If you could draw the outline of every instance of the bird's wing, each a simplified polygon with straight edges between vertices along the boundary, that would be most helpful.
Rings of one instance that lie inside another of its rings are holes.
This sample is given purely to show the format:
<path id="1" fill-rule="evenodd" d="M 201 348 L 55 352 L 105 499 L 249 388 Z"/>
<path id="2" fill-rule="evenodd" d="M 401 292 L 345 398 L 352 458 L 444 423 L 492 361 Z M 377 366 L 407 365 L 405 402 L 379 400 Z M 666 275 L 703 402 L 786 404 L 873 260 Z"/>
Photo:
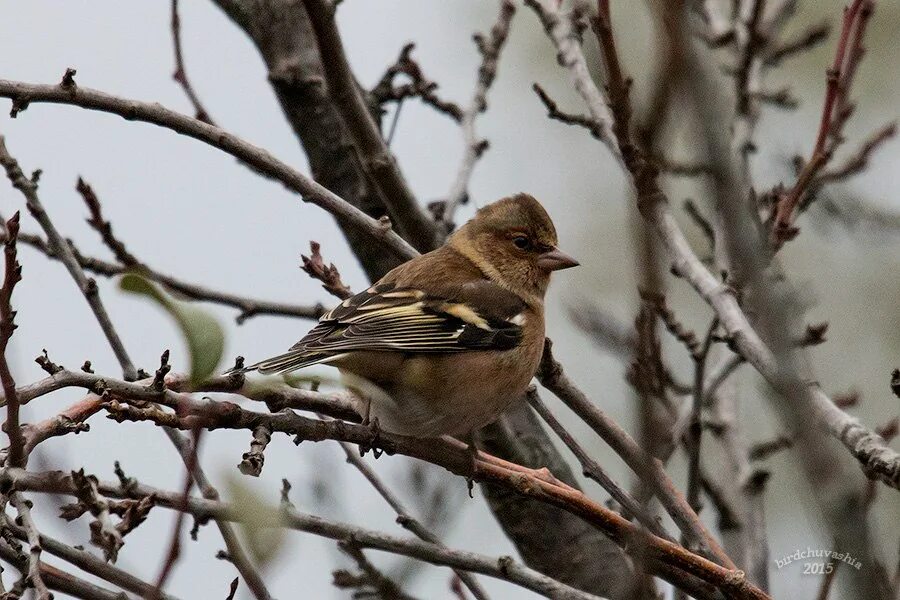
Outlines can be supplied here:
<path id="1" fill-rule="evenodd" d="M 328 360 L 345 353 L 356 351 L 392 351 L 408 353 L 444 353 L 491 349 L 505 350 L 516 347 L 521 339 L 522 313 L 525 303 L 512 293 L 484 279 L 431 293 L 408 287 L 398 287 L 391 283 L 382 283 L 349 298 L 321 317 L 320 323 L 286 353 L 249 367 L 264 373 L 284 372 Z"/>

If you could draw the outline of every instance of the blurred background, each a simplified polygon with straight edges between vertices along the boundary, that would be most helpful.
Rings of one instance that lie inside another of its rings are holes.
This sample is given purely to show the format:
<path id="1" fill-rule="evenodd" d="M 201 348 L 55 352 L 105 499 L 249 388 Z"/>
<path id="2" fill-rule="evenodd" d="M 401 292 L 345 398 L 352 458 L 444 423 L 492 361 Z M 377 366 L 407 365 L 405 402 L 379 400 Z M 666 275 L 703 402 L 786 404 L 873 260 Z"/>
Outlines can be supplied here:
<path id="1" fill-rule="evenodd" d="M 79 174 L 93 185 L 116 232 L 137 256 L 160 271 L 209 286 L 272 300 L 332 305 L 333 299 L 297 267 L 313 239 L 355 290 L 368 283 L 329 216 L 273 182 L 256 176 L 223 153 L 169 131 L 71 107 L 36 104 L 12 121 L 3 105 L 0 132 L 26 172 L 42 167 L 41 197 L 57 226 L 87 254 L 108 255 L 85 221 L 86 209 L 73 187 Z M 562 247 L 581 260 L 581 268 L 559 274 L 550 292 L 548 326 L 558 357 L 591 398 L 633 433 L 636 403 L 620 359 L 602 352 L 570 319 L 571 310 L 593 305 L 630 324 L 637 310 L 633 200 L 627 181 L 605 148 L 584 132 L 548 119 L 530 84 L 540 82 L 567 111 L 583 110 L 532 11 L 518 11 L 486 112 L 476 125 L 491 147 L 476 167 L 469 194 L 478 205 L 521 190 L 540 198 L 556 222 Z M 900 365 L 900 230 L 866 224 L 849 227 L 816 209 L 801 218 L 802 235 L 783 252 L 786 268 L 808 304 L 808 322 L 829 321 L 828 342 L 810 351 L 826 393 L 858 392 L 863 400 L 853 412 L 873 427 L 900 410 L 888 387 L 890 371 Z M 0 24 L 0 78 L 38 83 L 57 83 L 67 66 L 78 69 L 78 84 L 192 113 L 174 80 L 169 1 L 3 2 Z M 414 55 L 443 97 L 466 105 L 472 92 L 480 59 L 470 35 L 488 29 L 496 17 L 496 3 L 470 0 L 346 0 L 337 17 L 352 66 L 364 87 L 373 86 L 407 41 L 417 43 Z M 308 173 L 307 161 L 272 94 L 263 63 L 248 38 L 209 1 L 181 2 L 182 38 L 189 77 L 216 122 Z M 244 478 L 235 467 L 250 441 L 246 433 L 218 432 L 204 440 L 202 463 L 223 493 L 245 485 L 268 501 L 277 502 L 282 476 L 293 484 L 292 500 L 301 509 L 401 534 L 391 511 L 331 443 L 293 445 L 287 437 L 274 437 L 260 480 Z M 62 266 L 26 248 L 19 252 L 25 275 L 14 297 L 20 327 L 13 339 L 13 370 L 20 385 L 45 376 L 33 360 L 45 347 L 53 360 L 73 368 L 90 358 L 97 372 L 119 375 L 119 368 L 83 299 Z M 111 480 L 114 459 L 147 484 L 172 489 L 182 486 L 183 465 L 162 432 L 145 423 L 117 425 L 95 416 L 89 433 L 49 440 L 31 463 L 35 468 L 84 468 Z M 828 43 L 788 61 L 768 78 L 768 87 L 790 86 L 802 105 L 795 111 L 763 108 L 753 164 L 756 181 L 762 189 L 792 178 L 791 156 L 811 151 L 821 109 L 825 69 L 833 53 L 834 33 Z M 408 458 L 367 459 L 442 536 L 447 545 L 494 555 L 515 554 L 480 497 L 468 500 L 465 483 L 432 469 L 411 468 Z M 451 120 L 413 101 L 404 104 L 392 145 L 410 185 L 423 202 L 447 196 L 463 149 L 460 131 Z M 854 87 L 859 106 L 846 131 L 850 149 L 872 131 L 900 115 L 900 72 L 895 41 L 900 38 L 900 4 L 880 1 L 869 32 L 868 52 Z M 831 548 L 815 516 L 812 495 L 788 451 L 773 458 L 766 500 L 771 556 L 778 559 L 804 547 Z M 331 584 L 331 570 L 347 564 L 331 542 L 292 531 L 266 568 L 266 578 L 278 598 L 344 598 Z M 174 370 L 186 370 L 186 353 L 176 329 L 155 307 L 120 292 L 113 281 L 100 280 L 102 296 L 136 364 L 154 370 L 162 350 L 172 348 Z M 196 542 L 186 542 L 168 589 L 183 598 L 224 599 L 235 568 L 213 556 L 222 545 L 218 532 L 206 526 Z M 836 205 L 864 204 L 900 214 L 900 141 L 885 144 L 864 174 L 826 193 Z M 235 326 L 233 310 L 209 307 L 228 328 L 227 357 L 240 354 L 252 360 L 283 351 L 306 331 L 311 323 L 263 316 Z M 625 66 L 635 78 L 638 104 L 654 57 L 656 34 L 642 3 L 615 2 L 613 14 Z M 118 564 L 154 581 L 170 536 L 173 513 L 156 509 L 147 523 L 127 538 Z M 405 591 L 426 599 L 450 598 L 450 571 L 372 552 L 373 560 L 402 581 Z M 751 442 L 779 434 L 763 387 L 745 366 L 739 376 L 743 419 Z M 896 565 L 900 510 L 896 494 L 884 489 L 871 517 L 888 566 Z M 547 395 L 545 400 L 618 481 L 630 482 L 628 470 L 590 431 Z M 820 580 L 795 564 L 779 570 L 772 563 L 772 592 L 776 598 L 812 598 Z M 52 501 L 41 500 L 34 511 L 40 526 L 66 541 L 88 545 L 88 526 L 65 527 Z M 711 315 L 683 282 L 670 283 L 670 303 L 687 323 L 702 330 Z M 837 24 L 843 2 L 806 0 L 790 32 L 827 18 Z M 69 389 L 26 406 L 24 420 L 37 420 L 76 400 L 82 392 Z M 530 592 L 481 576 L 494 599 L 528 598 Z M 5 182 L 0 187 L 0 210 L 5 218 L 23 207 L 22 197 Z M 673 180 L 669 191 L 678 202 L 692 193 L 692 184 Z M 677 453 L 670 470 L 676 483 L 684 483 L 684 461 Z M 685 228 L 698 248 L 705 248 L 701 233 L 685 218 Z M 688 374 L 689 358 L 673 346 L 674 364 Z M 23 214 L 23 231 L 37 232 L 35 221 Z M 607 497 L 593 483 L 585 487 L 596 499 Z M 461 210 L 460 222 L 475 210 L 472 202 Z"/>

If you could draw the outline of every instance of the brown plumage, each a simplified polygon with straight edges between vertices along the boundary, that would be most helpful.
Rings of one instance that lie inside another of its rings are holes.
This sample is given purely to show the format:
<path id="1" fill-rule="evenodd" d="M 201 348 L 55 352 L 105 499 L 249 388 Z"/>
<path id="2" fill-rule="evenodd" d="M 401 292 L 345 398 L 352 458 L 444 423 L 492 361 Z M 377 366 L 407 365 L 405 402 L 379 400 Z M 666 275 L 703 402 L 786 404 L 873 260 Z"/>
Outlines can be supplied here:
<path id="1" fill-rule="evenodd" d="M 556 248 L 557 238 L 553 224 L 543 207 L 531 196 L 521 193 L 486 206 L 449 238 L 446 245 L 395 268 L 369 289 L 348 299 L 324 315 L 317 326 L 286 353 L 245 368 L 266 374 L 286 372 L 321 362 L 339 368 L 347 384 L 357 390 L 364 403 L 359 412 L 377 418 L 382 430 L 412 436 L 466 435 L 495 419 L 513 402 L 522 396 L 537 367 L 544 343 L 544 298 L 551 272 L 579 264 Z"/>

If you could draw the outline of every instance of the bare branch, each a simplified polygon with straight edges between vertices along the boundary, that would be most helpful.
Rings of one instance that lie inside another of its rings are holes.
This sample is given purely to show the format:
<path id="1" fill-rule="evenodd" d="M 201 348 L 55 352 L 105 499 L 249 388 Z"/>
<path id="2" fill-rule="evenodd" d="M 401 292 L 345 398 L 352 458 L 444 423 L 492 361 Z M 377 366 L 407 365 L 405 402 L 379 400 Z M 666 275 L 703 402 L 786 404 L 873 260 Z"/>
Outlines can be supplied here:
<path id="1" fill-rule="evenodd" d="M 360 457 L 358 452 L 349 444 L 345 442 L 339 442 L 348 463 L 354 466 L 376 490 L 397 514 L 396 522 L 424 541 L 443 546 L 439 538 L 419 521 L 412 516 L 400 500 L 378 476 L 372 468 Z M 456 574 L 477 600 L 489 600 L 486 592 L 470 572 L 463 570 L 454 570 Z"/>
<path id="2" fill-rule="evenodd" d="M 16 313 L 13 309 L 11 300 L 15 286 L 21 279 L 21 266 L 18 262 L 16 245 L 19 228 L 20 215 L 17 211 L 6 224 L 8 236 L 4 246 L 4 259 L 5 263 L 3 283 L 0 289 L 0 378 L 6 399 L 7 417 L 4 428 L 9 438 L 8 464 L 18 467 L 23 467 L 27 456 L 24 452 L 24 442 L 19 417 L 20 399 L 17 393 L 15 381 L 12 375 L 6 353 L 9 341 L 17 326 L 14 322 Z M 2 146 L 2 138 L 0 138 L 0 146 Z"/>
<path id="3" fill-rule="evenodd" d="M 0 97 L 10 98 L 21 105 L 25 98 L 28 104 L 39 103 L 66 104 L 118 115 L 128 119 L 154 124 L 201 141 L 232 155 L 251 166 L 262 175 L 278 180 L 289 189 L 301 195 L 303 200 L 314 204 L 332 214 L 345 225 L 364 232 L 383 244 L 399 258 L 412 258 L 417 252 L 388 227 L 364 213 L 325 188 L 265 151 L 219 128 L 163 107 L 155 103 L 144 103 L 118 97 L 80 86 L 74 91 L 66 90 L 57 85 L 42 85 L 0 80 Z"/>
<path id="4" fill-rule="evenodd" d="M 408 98 L 416 97 L 439 112 L 448 116 L 458 123 L 462 120 L 463 112 L 459 106 L 452 102 L 443 100 L 436 95 L 438 84 L 428 79 L 424 74 L 420 65 L 412 58 L 411 54 L 415 47 L 415 43 L 407 43 L 401 50 L 396 62 L 387 69 L 385 73 L 370 93 L 376 103 L 382 105 L 389 102 L 395 102 L 399 105 Z M 407 76 L 411 82 L 395 86 L 394 79 L 401 74 Z"/>
<path id="5" fill-rule="evenodd" d="M 641 523 L 657 536 L 674 541 L 665 531 L 655 517 L 646 512 L 636 500 L 609 477 L 598 462 L 591 458 L 574 438 L 555 417 L 541 400 L 535 390 L 529 390 L 527 397 L 528 402 L 563 442 L 575 455 L 581 464 L 585 476 L 594 480 L 598 483 L 623 507 L 626 518 L 632 515 L 636 516 Z"/>
<path id="6" fill-rule="evenodd" d="M 16 508 L 28 541 L 29 551 L 27 574 L 30 585 L 34 587 L 37 600 L 52 600 L 53 597 L 43 579 L 41 557 L 42 548 L 40 538 L 40 534 L 32 517 L 30 503 L 19 491 L 14 491 L 8 495 L 11 502 Z"/>
<path id="7" fill-rule="evenodd" d="M 547 114 L 548 118 L 559 121 L 566 124 L 580 126 L 588 130 L 592 136 L 598 139 L 602 139 L 603 132 L 602 125 L 595 121 L 589 116 L 567 113 L 561 110 L 558 105 L 538 83 L 535 83 L 531 86 L 547 110 Z"/>
<path id="8" fill-rule="evenodd" d="M 340 273 L 334 263 L 326 264 L 320 252 L 320 243 L 311 240 L 310 245 L 311 252 L 309 257 L 301 255 L 302 262 L 301 267 L 309 276 L 322 282 L 323 288 L 331 294 L 343 300 L 351 296 L 352 292 L 350 288 L 342 282 Z"/>
<path id="9" fill-rule="evenodd" d="M 592 403 L 587 398 L 566 376 L 562 367 L 553 357 L 549 338 L 545 344 L 544 354 L 536 377 L 541 384 L 559 398 L 595 431 L 629 466 L 654 492 L 682 532 L 703 549 L 704 553 L 729 568 L 735 567 L 712 535 L 705 527 L 685 499 L 677 490 L 658 460 L 647 454 L 632 437 Z"/>
<path id="10" fill-rule="evenodd" d="M 6 147 L 4 138 L 0 135 L 0 163 L 5 168 L 7 175 L 14 187 L 20 191 L 25 198 L 27 208 L 40 225 L 47 236 L 49 243 L 64 264 L 91 308 L 121 367 L 125 380 L 134 380 L 137 376 L 137 372 L 118 334 L 112 324 L 98 293 L 96 282 L 86 276 L 71 248 L 58 231 L 44 208 L 37 193 L 37 183 L 25 177 L 17 162 L 9 153 Z"/>
<path id="11" fill-rule="evenodd" d="M 776 46 L 769 49 L 765 54 L 764 61 L 765 67 L 774 67 L 779 66 L 782 61 L 812 49 L 825 41 L 830 33 L 831 27 L 827 20 L 809 27 L 793 38 L 782 42 Z"/>
<path id="12" fill-rule="evenodd" d="M 428 562 L 480 573 L 517 584 L 549 597 L 562 600 L 598 600 L 597 596 L 574 589 L 521 565 L 509 557 L 496 558 L 466 551 L 449 549 L 416 539 L 398 537 L 300 512 L 287 506 L 276 507 L 260 507 L 252 516 L 257 526 L 286 527 L 337 540 L 353 539 L 360 547 L 377 549 L 414 558 Z M 104 494 L 115 497 L 147 497 L 152 495 L 159 506 L 185 511 L 201 519 L 211 518 L 237 522 L 248 517 L 246 511 L 225 502 L 189 497 L 184 505 L 181 492 L 171 492 L 137 484 L 126 493 L 116 484 L 101 481 L 100 488 Z M 60 472 L 35 473 L 6 469 L 1 477 L 18 489 L 62 493 L 74 492 L 70 479 Z"/>
<path id="13" fill-rule="evenodd" d="M 613 137 L 612 126 L 613 119 L 608 104 L 594 84 L 579 44 L 579 37 L 574 32 L 569 16 L 561 13 L 558 4 L 555 0 L 526 0 L 525 4 L 537 14 L 547 34 L 556 46 L 558 62 L 568 70 L 574 87 L 584 101 L 591 118 L 597 125 L 601 140 L 616 157 L 620 154 Z"/>
<path id="14" fill-rule="evenodd" d="M 195 118 L 211 125 L 216 125 L 203 105 L 188 78 L 184 61 L 181 40 L 181 26 L 178 8 L 178 0 L 172 0 L 171 9 L 171 29 L 173 44 L 175 64 L 175 68 L 172 77 L 182 88 L 195 111 Z"/>
<path id="15" fill-rule="evenodd" d="M 487 95 L 496 77 L 500 54 L 508 36 L 512 20 L 516 10 L 515 3 L 511 0 L 502 0 L 498 17 L 487 38 L 480 33 L 473 36 L 482 58 L 478 71 L 477 81 L 472 99 L 462 116 L 461 125 L 465 147 L 456 176 L 450 190 L 440 219 L 449 230 L 452 226 L 454 215 L 457 207 L 467 197 L 470 180 L 477 160 L 487 148 L 487 141 L 479 139 L 475 127 L 475 121 L 478 115 L 487 109 Z"/>
<path id="16" fill-rule="evenodd" d="M 338 541 L 339 549 L 354 560 L 362 573 L 358 577 L 347 571 L 341 570 L 333 572 L 333 584 L 340 589 L 358 589 L 354 596 L 364 597 L 368 595 L 391 600 L 416 600 L 415 598 L 404 593 L 398 584 L 386 576 L 369 561 L 362 550 L 355 542 L 353 538 Z"/>
<path id="17" fill-rule="evenodd" d="M 85 180 L 79 177 L 76 183 L 76 189 L 84 201 L 90 213 L 90 217 L 86 221 L 101 237 L 102 241 L 112 252 L 118 262 L 128 269 L 136 269 L 142 266 L 139 260 L 130 252 L 122 241 L 114 235 L 111 223 L 104 218 L 100 201 L 93 189 Z"/>
<path id="18" fill-rule="evenodd" d="M 399 232 L 412 241 L 419 251 L 431 250 L 436 246 L 438 238 L 435 224 L 417 202 L 384 140 L 371 114 L 346 58 L 341 38 L 334 17 L 334 11 L 327 0 L 303 0 L 317 40 L 330 95 L 355 143 L 361 166 L 368 178 L 379 190 L 381 199 Z"/>
<path id="19" fill-rule="evenodd" d="M 795 210 L 802 196 L 818 173 L 829 161 L 836 146 L 840 143 L 843 126 L 850 115 L 848 95 L 858 64 L 862 57 L 862 40 L 870 17 L 874 9 L 874 0 L 853 0 L 852 4 L 845 8 L 842 30 L 837 44 L 833 64 L 827 72 L 825 97 L 819 129 L 811 157 L 804 165 L 794 185 L 780 197 L 776 205 L 773 224 L 774 242 L 779 245 L 796 236 L 799 230 L 791 224 Z"/>

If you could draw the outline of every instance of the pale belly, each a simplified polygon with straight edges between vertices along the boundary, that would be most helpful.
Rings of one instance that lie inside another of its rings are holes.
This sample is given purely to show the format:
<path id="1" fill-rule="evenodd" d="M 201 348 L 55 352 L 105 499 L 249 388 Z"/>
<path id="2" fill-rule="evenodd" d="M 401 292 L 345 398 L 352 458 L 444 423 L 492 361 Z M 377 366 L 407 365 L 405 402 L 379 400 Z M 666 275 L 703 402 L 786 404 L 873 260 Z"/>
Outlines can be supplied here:
<path id="1" fill-rule="evenodd" d="M 365 379 L 342 368 L 346 383 L 364 396 L 359 412 L 377 418 L 381 430 L 397 434 L 428 438 L 443 435 L 464 436 L 494 421 L 515 402 L 520 401 L 531 379 L 540 356 L 536 350 L 524 357 L 527 365 L 518 364 L 523 358 L 521 353 L 491 353 L 488 360 L 478 352 L 453 355 L 434 355 L 402 359 L 402 368 L 394 371 L 388 381 L 379 385 L 371 381 L 379 374 L 367 373 L 372 377 Z"/>

